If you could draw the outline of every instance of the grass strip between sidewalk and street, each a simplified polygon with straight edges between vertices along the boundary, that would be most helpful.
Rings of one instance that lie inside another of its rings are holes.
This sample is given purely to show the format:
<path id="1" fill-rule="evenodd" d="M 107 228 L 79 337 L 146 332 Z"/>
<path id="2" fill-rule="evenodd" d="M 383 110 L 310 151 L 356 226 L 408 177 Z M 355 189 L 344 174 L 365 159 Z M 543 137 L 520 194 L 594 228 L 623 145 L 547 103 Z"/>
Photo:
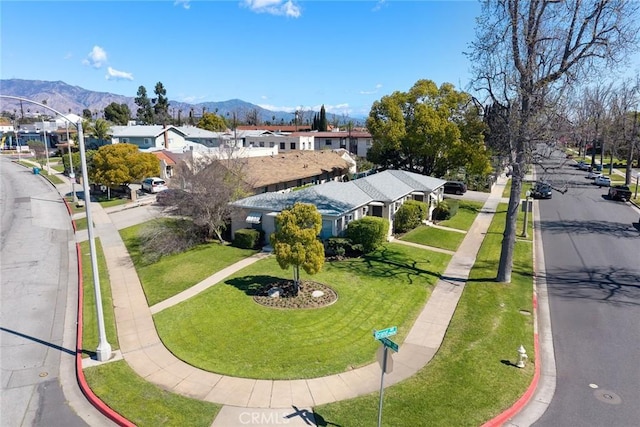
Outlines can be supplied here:
<path id="1" fill-rule="evenodd" d="M 522 344 L 533 357 L 532 255 L 531 242 L 516 241 L 512 282 L 508 284 L 495 282 L 507 206 L 501 203 L 483 243 L 442 345 L 432 361 L 415 376 L 384 390 L 383 426 L 478 426 L 510 407 L 525 391 L 531 382 L 534 371 L 534 362 L 531 358 L 523 370 L 513 366 L 517 360 L 517 348 Z M 323 425 L 337 425 L 353 427 L 367 427 L 377 424 L 379 392 L 366 396 L 316 407 L 314 411 Z"/>
<path id="2" fill-rule="evenodd" d="M 166 391 L 146 381 L 140 377 L 129 367 L 125 361 L 117 361 L 84 370 L 85 377 L 93 392 L 107 405 L 139 427 L 178 426 L 201 427 L 209 427 L 220 410 L 221 405 L 189 398 Z"/>
<path id="3" fill-rule="evenodd" d="M 97 349 L 99 339 L 97 321 L 95 297 L 92 266 L 91 261 L 89 240 L 79 244 L 82 256 L 83 303 L 83 356 L 87 356 L 92 353 Z M 117 350 L 119 347 L 118 343 L 109 276 L 101 244 L 99 239 L 95 239 L 96 255 L 99 276 L 103 310 L 106 336 L 113 350 Z"/>

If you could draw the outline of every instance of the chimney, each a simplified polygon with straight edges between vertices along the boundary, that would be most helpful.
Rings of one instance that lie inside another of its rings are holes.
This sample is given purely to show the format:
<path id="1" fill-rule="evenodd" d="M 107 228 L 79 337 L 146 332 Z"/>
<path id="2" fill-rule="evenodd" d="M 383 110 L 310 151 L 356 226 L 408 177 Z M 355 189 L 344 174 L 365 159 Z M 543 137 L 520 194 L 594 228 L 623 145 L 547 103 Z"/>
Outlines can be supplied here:
<path id="1" fill-rule="evenodd" d="M 163 128 L 164 130 L 164 147 L 167 151 L 169 148 L 169 143 L 168 138 L 167 125 L 165 124 Z"/>

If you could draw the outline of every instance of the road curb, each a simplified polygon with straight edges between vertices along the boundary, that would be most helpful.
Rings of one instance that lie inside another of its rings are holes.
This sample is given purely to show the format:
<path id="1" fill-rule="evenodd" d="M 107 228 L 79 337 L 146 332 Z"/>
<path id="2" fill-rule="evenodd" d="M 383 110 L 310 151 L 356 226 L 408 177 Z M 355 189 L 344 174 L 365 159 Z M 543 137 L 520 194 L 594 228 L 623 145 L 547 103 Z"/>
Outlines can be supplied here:
<path id="1" fill-rule="evenodd" d="M 82 262 L 80 244 L 76 242 L 76 248 L 78 263 L 78 306 L 77 311 L 78 315 L 77 324 L 76 355 L 75 353 L 76 375 L 78 384 L 82 392 L 90 403 L 100 412 L 119 426 L 128 427 L 134 427 L 134 424 L 112 409 L 97 396 L 93 392 L 86 381 L 82 367 L 82 340 L 83 324 L 82 320 L 83 312 L 83 298 Z"/>

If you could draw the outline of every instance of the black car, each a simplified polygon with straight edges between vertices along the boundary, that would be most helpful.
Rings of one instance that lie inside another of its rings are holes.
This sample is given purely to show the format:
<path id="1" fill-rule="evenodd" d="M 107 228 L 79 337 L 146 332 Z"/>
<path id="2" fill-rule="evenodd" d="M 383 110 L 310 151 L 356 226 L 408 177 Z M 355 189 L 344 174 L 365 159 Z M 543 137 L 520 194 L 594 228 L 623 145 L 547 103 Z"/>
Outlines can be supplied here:
<path id="1" fill-rule="evenodd" d="M 551 199 L 552 197 L 552 190 L 551 186 L 547 183 L 537 183 L 534 187 L 532 192 L 532 196 L 536 199 Z"/>
<path id="2" fill-rule="evenodd" d="M 455 194 L 459 195 L 464 194 L 467 190 L 466 184 L 460 181 L 448 181 L 444 184 L 443 189 L 444 187 L 444 193 L 449 194 Z"/>

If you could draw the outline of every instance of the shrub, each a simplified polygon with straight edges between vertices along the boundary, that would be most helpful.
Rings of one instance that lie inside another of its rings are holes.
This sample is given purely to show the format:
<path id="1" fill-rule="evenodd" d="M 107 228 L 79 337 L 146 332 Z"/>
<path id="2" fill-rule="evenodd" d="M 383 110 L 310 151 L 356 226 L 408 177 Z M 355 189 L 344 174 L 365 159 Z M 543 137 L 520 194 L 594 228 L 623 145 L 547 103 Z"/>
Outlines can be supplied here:
<path id="1" fill-rule="evenodd" d="M 459 206 L 459 200 L 447 199 L 449 200 L 442 201 L 438 204 L 434 210 L 433 214 L 434 220 L 446 220 L 452 218 L 457 213 Z"/>
<path id="2" fill-rule="evenodd" d="M 369 253 L 381 246 L 387 239 L 389 228 L 389 221 L 385 219 L 376 217 L 366 216 L 366 217 L 353 221 L 349 223 L 346 232 L 346 237 L 350 239 L 356 245 L 361 245 L 363 253 Z"/>
<path id="3" fill-rule="evenodd" d="M 427 205 L 423 202 L 412 200 L 408 200 L 398 210 L 395 215 L 394 222 L 394 231 L 400 233 L 408 231 L 415 228 L 421 224 L 424 219 L 426 219 L 428 210 Z"/>
<path id="4" fill-rule="evenodd" d="M 261 243 L 262 238 L 261 234 L 262 234 L 259 230 L 244 228 L 246 229 L 240 229 L 235 232 L 235 237 L 233 241 L 233 246 L 245 249 L 253 249 L 258 247 Z"/>
<path id="5" fill-rule="evenodd" d="M 337 237 L 332 237 L 325 241 L 327 250 L 325 252 L 326 255 L 331 256 L 336 256 L 341 257 L 345 256 L 350 257 L 356 257 L 362 255 L 362 245 L 354 244 L 351 240 L 347 238 Z"/>

